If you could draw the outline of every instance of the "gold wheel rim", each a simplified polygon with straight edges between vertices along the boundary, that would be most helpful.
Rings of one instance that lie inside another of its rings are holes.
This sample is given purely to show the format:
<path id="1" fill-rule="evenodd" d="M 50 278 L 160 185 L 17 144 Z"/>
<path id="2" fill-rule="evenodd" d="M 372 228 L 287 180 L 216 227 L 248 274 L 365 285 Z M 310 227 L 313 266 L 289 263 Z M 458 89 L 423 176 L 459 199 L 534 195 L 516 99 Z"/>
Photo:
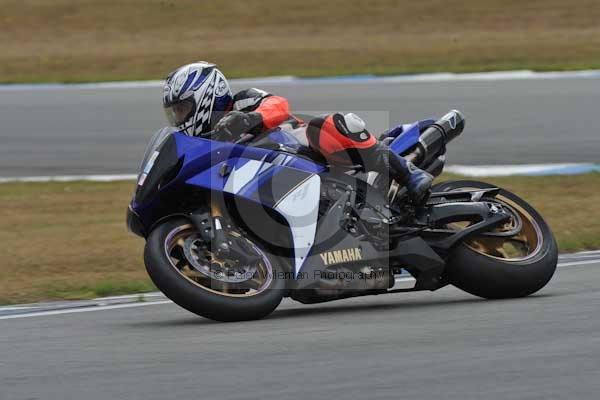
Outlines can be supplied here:
<path id="1" fill-rule="evenodd" d="M 178 247 L 182 248 L 185 238 L 196 233 L 195 228 L 190 224 L 177 227 L 170 232 L 165 240 L 165 253 L 171 265 L 180 275 L 193 284 L 209 292 L 222 296 L 239 298 L 255 296 L 265 291 L 270 285 L 273 279 L 273 271 L 271 263 L 264 253 L 259 249 L 249 240 L 244 238 L 262 258 L 252 279 L 249 280 L 250 287 L 242 289 L 238 285 L 234 285 L 224 282 L 212 280 L 208 277 L 195 270 L 189 263 L 182 265 L 183 261 L 173 256 L 174 250 Z M 238 239 L 242 236 L 237 234 Z"/>
<path id="2" fill-rule="evenodd" d="M 501 194 L 497 194 L 493 200 L 487 199 L 485 201 L 492 201 L 509 207 L 512 212 L 516 213 L 520 219 L 522 224 L 519 233 L 513 236 L 505 237 L 480 235 L 467 240 L 463 243 L 469 248 L 474 251 L 487 257 L 509 262 L 520 262 L 535 257 L 541 250 L 543 242 L 543 238 L 539 225 L 531 214 L 516 202 Z M 507 231 L 515 227 L 516 220 L 512 218 L 507 223 L 491 232 L 498 232 Z M 449 226 L 464 228 L 464 225 L 456 224 L 450 224 Z M 476 190 L 481 188 L 462 188 L 460 189 Z"/>

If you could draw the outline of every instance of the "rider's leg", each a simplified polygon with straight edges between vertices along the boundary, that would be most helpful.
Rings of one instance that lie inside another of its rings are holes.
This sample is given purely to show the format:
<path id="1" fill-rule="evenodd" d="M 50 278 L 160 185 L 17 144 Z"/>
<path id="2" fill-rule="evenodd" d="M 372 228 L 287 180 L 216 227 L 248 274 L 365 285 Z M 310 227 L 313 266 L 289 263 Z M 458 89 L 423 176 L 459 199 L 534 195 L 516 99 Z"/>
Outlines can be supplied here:
<path id="1" fill-rule="evenodd" d="M 371 168 L 378 171 L 385 171 L 400 184 L 406 187 L 408 195 L 412 202 L 419 205 L 425 202 L 429 195 L 431 186 L 434 178 L 428 173 L 418 168 L 408 161 L 399 155 L 395 153 L 387 146 L 379 142 L 374 149 L 374 156 L 372 159 L 373 164 Z"/>
<path id="2" fill-rule="evenodd" d="M 368 170 L 376 171 L 385 176 L 389 175 L 399 183 L 407 187 L 408 194 L 414 204 L 420 204 L 427 199 L 433 178 L 425 172 L 417 168 L 400 156 L 396 154 L 387 146 L 378 142 L 366 129 L 365 124 L 356 114 L 345 114 L 336 113 L 324 117 L 316 118 L 310 121 L 307 128 L 307 137 L 311 147 L 325 157 L 331 164 L 342 163 L 354 164 L 361 163 Z"/>

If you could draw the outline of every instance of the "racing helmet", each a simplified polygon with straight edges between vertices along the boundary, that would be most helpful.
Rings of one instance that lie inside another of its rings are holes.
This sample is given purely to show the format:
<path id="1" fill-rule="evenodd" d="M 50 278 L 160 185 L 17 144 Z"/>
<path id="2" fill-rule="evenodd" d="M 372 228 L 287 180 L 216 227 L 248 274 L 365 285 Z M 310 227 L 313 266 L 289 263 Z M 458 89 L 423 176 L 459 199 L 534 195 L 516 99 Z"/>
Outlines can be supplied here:
<path id="1" fill-rule="evenodd" d="M 225 77 L 215 64 L 201 61 L 182 66 L 169 74 L 165 82 L 163 90 L 163 107 L 170 125 L 191 136 L 202 136 L 211 131 L 212 127 L 231 109 L 233 101 L 231 89 Z"/>

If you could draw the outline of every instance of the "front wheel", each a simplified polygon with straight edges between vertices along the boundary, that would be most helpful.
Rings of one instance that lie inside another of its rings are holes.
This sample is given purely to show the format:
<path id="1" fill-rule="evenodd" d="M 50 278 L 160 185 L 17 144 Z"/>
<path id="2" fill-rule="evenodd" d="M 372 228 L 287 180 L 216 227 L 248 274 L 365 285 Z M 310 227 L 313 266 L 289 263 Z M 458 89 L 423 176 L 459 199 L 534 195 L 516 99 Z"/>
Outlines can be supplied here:
<path id="1" fill-rule="evenodd" d="M 235 232 L 231 232 L 230 240 L 237 240 L 245 251 L 245 260 L 240 260 L 233 257 L 220 257 L 212 253 L 210 244 L 205 243 L 189 220 L 182 218 L 174 218 L 159 225 L 150 233 L 145 246 L 144 259 L 147 271 L 155 285 L 169 298 L 182 307 L 194 313 L 210 319 L 221 321 L 236 321 L 258 319 L 270 314 L 281 302 L 285 288 L 285 275 L 280 261 L 266 252 L 259 244 Z"/>
<path id="2" fill-rule="evenodd" d="M 538 212 L 521 198 L 502 188 L 496 197 L 484 197 L 484 201 L 497 202 L 512 213 L 510 221 L 493 231 L 471 237 L 453 251 L 447 263 L 447 279 L 453 285 L 471 294 L 485 298 L 494 299 L 523 297 L 535 293 L 547 284 L 556 270 L 558 255 L 558 249 L 553 235 L 549 227 Z M 465 190 L 493 188 L 494 186 L 486 183 L 474 181 L 450 181 L 434 186 L 435 191 Z M 461 229 L 460 225 L 450 225 L 449 229 Z"/>

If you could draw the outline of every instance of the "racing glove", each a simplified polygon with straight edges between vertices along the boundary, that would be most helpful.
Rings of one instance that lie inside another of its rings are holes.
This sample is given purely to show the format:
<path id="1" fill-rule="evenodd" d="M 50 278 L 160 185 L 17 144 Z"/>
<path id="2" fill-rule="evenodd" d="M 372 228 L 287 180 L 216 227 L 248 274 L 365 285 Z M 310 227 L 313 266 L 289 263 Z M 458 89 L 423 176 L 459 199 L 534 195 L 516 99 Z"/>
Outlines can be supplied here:
<path id="1" fill-rule="evenodd" d="M 263 126 L 263 119 L 260 113 L 256 112 L 251 112 L 231 111 L 220 120 L 214 127 L 215 136 L 218 140 L 229 141 L 235 141 L 245 133 L 256 134 L 261 133 Z"/>

